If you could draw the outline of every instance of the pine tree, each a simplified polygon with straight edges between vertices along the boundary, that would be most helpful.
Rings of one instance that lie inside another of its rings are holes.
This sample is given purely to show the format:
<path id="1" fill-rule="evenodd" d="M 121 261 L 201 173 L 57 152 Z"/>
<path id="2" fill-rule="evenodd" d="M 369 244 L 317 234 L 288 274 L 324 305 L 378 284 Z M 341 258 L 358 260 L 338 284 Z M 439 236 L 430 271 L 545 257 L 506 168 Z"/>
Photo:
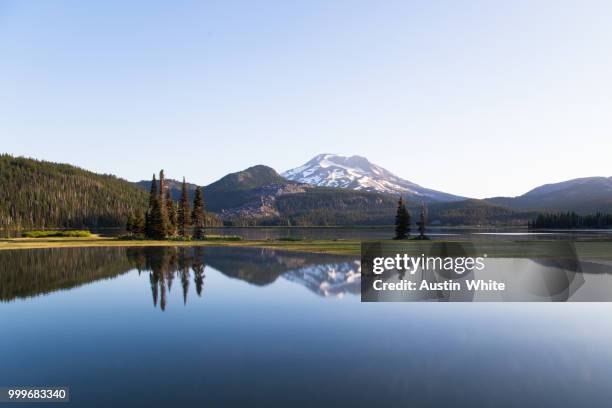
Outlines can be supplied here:
<path id="1" fill-rule="evenodd" d="M 164 197 L 164 175 L 163 170 L 160 171 L 159 190 L 154 175 L 151 184 L 149 204 L 150 204 L 145 224 L 146 224 L 146 230 L 145 235 L 147 238 L 158 239 L 164 239 L 168 234 L 168 225 L 167 210 Z"/>
<path id="2" fill-rule="evenodd" d="M 166 190 L 164 172 L 162 168 L 159 175 L 159 193 L 160 215 L 160 224 L 159 228 L 164 231 L 164 235 L 169 235 L 169 224 L 168 213 L 166 203 Z"/>
<path id="3" fill-rule="evenodd" d="M 149 205 L 150 208 L 153 204 L 153 202 L 157 197 L 157 183 L 155 174 L 153 174 L 150 188 Z"/>
<path id="4" fill-rule="evenodd" d="M 409 236 L 410 232 L 410 215 L 406 208 L 405 204 L 401 195 L 398 204 L 395 222 L 395 235 L 394 239 L 405 239 Z"/>
<path id="5" fill-rule="evenodd" d="M 178 213 L 178 232 L 180 236 L 184 237 L 188 237 L 188 230 L 191 224 L 190 219 L 191 213 L 190 206 L 185 178 L 183 176 L 183 180 L 181 192 L 181 197 L 179 202 Z"/>
<path id="6" fill-rule="evenodd" d="M 418 224 L 419 226 L 419 238 L 422 239 L 426 239 L 425 233 L 426 221 L 426 208 L 424 203 L 422 203 L 421 208 L 420 216 L 420 220 Z"/>
<path id="7" fill-rule="evenodd" d="M 144 234 L 145 230 L 145 218 L 142 212 L 138 211 L 134 217 L 133 220 L 132 229 L 133 227 L 133 233 L 138 234 Z"/>
<path id="8" fill-rule="evenodd" d="M 160 205 L 159 197 L 153 201 L 150 213 L 149 220 L 149 232 L 148 237 L 155 239 L 164 239 L 166 236 L 167 228 L 163 221 L 163 214 L 165 212 L 161 210 L 164 208 Z"/>
<path id="9" fill-rule="evenodd" d="M 192 221 L 194 228 L 194 236 L 196 239 L 200 239 L 204 238 L 204 228 L 205 224 L 204 213 L 204 202 L 203 195 L 201 187 L 197 187 L 195 192 L 195 196 L 193 205 L 192 216 Z"/>
<path id="10" fill-rule="evenodd" d="M 153 226 L 154 222 L 152 213 L 155 203 L 158 199 L 157 187 L 157 183 L 155 174 L 153 174 L 150 188 L 149 203 L 148 209 L 145 215 L 145 237 L 149 238 L 153 238 Z"/>
<path id="11" fill-rule="evenodd" d="M 175 202 L 172 199 L 169 191 L 166 191 L 165 198 L 167 218 L 168 218 L 168 235 L 172 236 L 176 235 L 177 221 L 177 211 Z"/>

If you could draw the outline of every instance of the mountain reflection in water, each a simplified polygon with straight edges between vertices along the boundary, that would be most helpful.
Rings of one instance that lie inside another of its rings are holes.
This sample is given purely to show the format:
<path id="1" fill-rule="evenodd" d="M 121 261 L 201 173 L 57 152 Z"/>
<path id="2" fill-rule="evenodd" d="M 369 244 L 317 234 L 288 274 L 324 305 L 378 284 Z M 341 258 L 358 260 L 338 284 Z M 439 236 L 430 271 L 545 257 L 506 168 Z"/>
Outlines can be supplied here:
<path id="1" fill-rule="evenodd" d="M 285 252 L 254 248 L 133 248 L 0 250 L 0 383 L 15 386 L 48 385 L 69 386 L 71 405 L 82 407 L 136 407 L 263 406 L 267 407 L 390 406 L 601 407 L 610 407 L 612 367 L 610 304 L 601 303 L 551 305 L 540 303 L 423 304 L 419 302 L 363 304 L 357 294 L 360 268 L 356 257 Z M 490 271 L 510 280 L 533 282 L 532 297 L 539 301 L 542 292 L 565 297 L 564 286 L 552 279 L 554 270 L 577 269 L 577 265 L 525 258 L 490 258 Z M 585 282 L 570 300 L 606 299 L 612 292 L 612 260 L 579 258 Z M 545 270 L 541 280 L 529 273 Z"/>
<path id="2" fill-rule="evenodd" d="M 20 298 L 33 297 L 61 290 L 68 290 L 96 281 L 115 278 L 136 269 L 139 275 L 148 274 L 153 306 L 165 311 L 168 301 L 168 294 L 178 282 L 181 288 L 183 303 L 187 305 L 191 285 L 198 297 L 205 297 L 206 266 L 210 267 L 230 278 L 237 279 L 256 286 L 272 285 L 281 276 L 287 280 L 301 285 L 318 295 L 341 297 L 346 294 L 358 295 L 360 291 L 360 262 L 353 257 L 318 254 L 295 253 L 256 248 L 192 247 L 133 247 L 129 248 L 76 248 L 6 251 L 0 252 L 0 301 L 7 302 Z"/>

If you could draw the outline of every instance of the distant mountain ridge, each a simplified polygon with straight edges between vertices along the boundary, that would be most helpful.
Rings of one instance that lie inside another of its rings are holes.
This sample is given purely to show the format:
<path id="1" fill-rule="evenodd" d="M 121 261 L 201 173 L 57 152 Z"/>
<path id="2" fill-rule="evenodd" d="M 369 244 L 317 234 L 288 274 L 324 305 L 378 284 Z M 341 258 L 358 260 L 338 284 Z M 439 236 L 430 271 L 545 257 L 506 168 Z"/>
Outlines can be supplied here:
<path id="1" fill-rule="evenodd" d="M 234 225 L 380 225 L 393 223 L 397 198 L 395 194 L 383 193 L 361 189 L 317 186 L 287 179 L 268 166 L 258 165 L 225 176 L 204 188 L 207 209 L 219 214 L 225 222 Z M 585 213 L 600 211 L 612 213 L 612 181 L 605 177 L 592 177 L 540 186 L 519 197 L 498 197 L 482 200 L 467 199 L 451 201 L 436 201 L 431 196 L 426 200 L 420 195 L 402 193 L 407 198 L 407 205 L 415 217 L 418 213 L 421 201 L 427 201 L 429 222 L 433 225 L 524 225 L 539 212 L 570 211 Z M 363 158 L 353 156 L 341 162 L 361 169 L 386 174 L 379 166 L 373 165 Z M 176 200 L 180 195 L 180 182 L 168 179 L 167 184 Z M 149 182 L 138 182 L 141 187 L 148 189 Z M 321 156 L 314 159 L 318 162 L 329 159 Z M 188 185 L 190 191 L 195 190 L 195 185 Z"/>
<path id="2" fill-rule="evenodd" d="M 520 196 L 514 197 L 496 197 L 485 199 L 491 203 L 506 206 L 512 209 L 517 210 L 564 211 L 572 211 L 582 214 L 586 214 L 598 212 L 612 212 L 612 177 L 585 177 L 539 186 Z"/>
<path id="3" fill-rule="evenodd" d="M 372 163 L 364 157 L 355 155 L 348 157 L 332 154 L 319 154 L 302 166 L 285 171 L 281 175 L 289 180 L 319 186 L 342 188 L 396 195 L 403 195 L 410 198 L 426 201 L 458 201 L 466 198 L 426 188 L 397 176 L 382 167 Z"/>
<path id="4" fill-rule="evenodd" d="M 262 165 L 257 165 L 235 173 L 231 173 L 204 187 L 204 198 L 207 210 L 218 213 L 228 223 L 235 225 L 325 225 L 380 224 L 390 222 L 396 202 L 395 198 L 374 193 L 312 186 L 283 178 L 272 168 Z M 176 198 L 180 196 L 180 183 L 167 178 L 167 185 L 170 189 L 172 196 Z M 143 181 L 135 183 L 145 190 L 149 190 L 150 182 Z"/>
<path id="5" fill-rule="evenodd" d="M 128 215 L 147 209 L 149 181 L 131 183 L 114 176 L 97 174 L 71 165 L 0 155 L 0 228 L 30 228 L 123 226 Z M 340 226 L 361 225 L 388 225 L 393 224 L 398 196 L 393 194 L 347 188 L 316 186 L 286 179 L 269 166 L 257 165 L 225 176 L 203 188 L 207 210 L 221 217 L 226 225 Z M 484 200 L 436 201 L 432 198 L 427 201 L 429 225 L 524 225 L 539 212 L 575 211 L 580 214 L 592 214 L 596 212 L 612 213 L 612 177 L 588 177 L 540 186 L 518 197 L 495 197 Z M 415 222 L 418 215 L 423 195 L 404 195 Z M 181 181 L 166 179 L 166 185 L 176 201 L 180 197 Z M 345 163 L 362 169 L 370 164 L 358 158 Z M 196 184 L 187 184 L 192 199 Z"/>
<path id="6" fill-rule="evenodd" d="M 229 174 L 205 187 L 210 191 L 221 192 L 231 192 L 239 190 L 245 190 L 262 187 L 268 185 L 274 184 L 279 185 L 285 185 L 289 184 L 296 185 L 299 183 L 289 182 L 282 177 L 272 168 L 264 165 L 255 165 L 244 170 Z"/>
<path id="7" fill-rule="evenodd" d="M 397 204 L 397 196 L 376 192 L 354 190 L 346 188 L 320 187 L 289 180 L 282 177 L 272 168 L 262 165 L 257 165 L 238 172 L 228 174 L 217 181 L 204 187 L 204 197 L 207 210 L 217 213 L 229 225 L 288 225 L 297 226 L 320 225 L 387 225 L 393 223 Z M 502 224 L 506 223 L 525 224 L 534 214 L 518 212 L 507 207 L 480 200 L 462 200 L 460 201 L 431 201 L 428 205 L 430 223 L 434 225 L 462 225 Z M 180 195 L 181 183 L 175 180 L 166 179 L 166 184 L 176 200 Z M 408 197 L 407 203 L 415 218 L 420 210 L 421 198 Z M 148 190 L 151 182 L 137 182 L 141 188 Z M 191 192 L 196 185 L 188 185 Z"/>

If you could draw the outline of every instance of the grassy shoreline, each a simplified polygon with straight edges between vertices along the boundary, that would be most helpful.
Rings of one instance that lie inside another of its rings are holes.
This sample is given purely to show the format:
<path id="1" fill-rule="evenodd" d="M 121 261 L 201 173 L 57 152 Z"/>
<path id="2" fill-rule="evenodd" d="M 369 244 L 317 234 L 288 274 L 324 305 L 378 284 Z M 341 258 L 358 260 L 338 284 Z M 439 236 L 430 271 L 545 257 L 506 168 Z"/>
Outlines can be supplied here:
<path id="1" fill-rule="evenodd" d="M 271 240 L 231 240 L 215 239 L 199 241 L 153 240 L 124 240 L 113 237 L 102 237 L 93 234 L 91 237 L 77 238 L 52 237 L 48 238 L 12 238 L 0 239 L 0 250 L 51 248 L 103 247 L 151 247 L 174 246 L 222 246 L 267 248 L 291 251 L 353 255 L 359 255 L 361 241 L 357 240 L 307 240 L 293 241 Z"/>
<path id="2" fill-rule="evenodd" d="M 287 240 L 246 240 L 224 239 L 217 236 L 208 240 L 196 241 L 160 240 L 127 240 L 114 237 L 104 237 L 93 234 L 88 237 L 53 237 L 31 238 L 8 238 L 0 239 L 0 251 L 7 250 L 54 248 L 117 247 L 160 247 L 175 246 L 242 247 L 263 248 L 299 252 L 360 256 L 362 240 L 350 239 L 337 239 L 333 240 L 315 239 Z M 549 246 L 549 241 L 510 241 L 482 242 L 472 242 L 477 245 L 479 251 L 485 253 L 490 257 L 505 257 L 518 258 L 538 256 L 545 257 L 556 256 Z M 573 243 L 578 257 L 585 259 L 599 259 L 612 260 L 612 240 L 603 241 L 578 241 Z M 405 249 L 405 245 L 413 246 L 416 251 L 422 251 L 428 246 L 443 241 L 405 241 L 381 240 L 389 242 L 390 247 L 397 245 Z M 465 244 L 470 241 L 457 241 Z"/>

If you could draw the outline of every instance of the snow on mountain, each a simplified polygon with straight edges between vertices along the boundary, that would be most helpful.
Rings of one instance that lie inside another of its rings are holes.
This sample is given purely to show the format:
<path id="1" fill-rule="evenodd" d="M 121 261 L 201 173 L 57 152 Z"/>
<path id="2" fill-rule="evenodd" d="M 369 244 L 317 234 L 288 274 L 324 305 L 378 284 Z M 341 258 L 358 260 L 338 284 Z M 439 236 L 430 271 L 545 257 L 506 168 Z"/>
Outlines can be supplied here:
<path id="1" fill-rule="evenodd" d="M 399 194 L 428 201 L 456 201 L 464 198 L 425 188 L 419 185 L 401 178 L 381 167 L 368 161 L 365 157 L 357 156 L 346 157 L 333 154 L 320 154 L 301 166 L 287 171 L 281 174 L 286 179 L 318 186 L 343 188 L 392 194 Z"/>
<path id="2" fill-rule="evenodd" d="M 314 265 L 290 271 L 282 275 L 287 280 L 295 283 L 299 283 L 318 295 L 326 297 L 332 296 L 337 297 L 342 297 L 346 294 L 351 294 L 356 295 L 360 293 L 361 286 L 361 266 L 359 261 Z"/>

